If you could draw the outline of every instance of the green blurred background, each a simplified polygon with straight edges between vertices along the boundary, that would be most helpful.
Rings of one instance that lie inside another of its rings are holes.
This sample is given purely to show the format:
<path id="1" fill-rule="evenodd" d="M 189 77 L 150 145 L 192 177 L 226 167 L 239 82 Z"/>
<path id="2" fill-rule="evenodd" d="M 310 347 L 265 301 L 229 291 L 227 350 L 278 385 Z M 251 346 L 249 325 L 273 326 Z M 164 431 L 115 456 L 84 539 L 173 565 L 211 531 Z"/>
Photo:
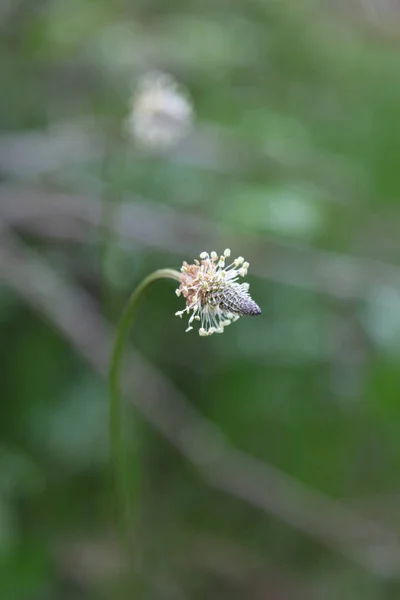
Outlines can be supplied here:
<path id="1" fill-rule="evenodd" d="M 0 450 L 0 598 L 7 600 L 59 600 L 135 597 L 154 599 L 388 600 L 400 598 L 400 250 L 400 94 L 399 41 L 400 11 L 390 0 L 316 1 L 231 0 L 2 0 L 0 7 L 0 310 L 1 391 Z M 172 282 L 160 282 L 146 294 L 130 337 L 126 423 L 132 493 L 134 568 L 116 536 L 109 462 L 106 363 L 114 326 L 131 290 L 153 269 L 189 262 L 203 250 L 222 252 L 227 246 L 250 262 L 251 295 L 263 309 L 263 317 L 241 319 L 221 336 L 200 338 L 173 315 L 183 307 Z M 132 91 L 139 77 L 154 67 L 172 73 L 191 97 L 196 122 L 189 136 L 168 151 L 142 152 L 123 132 Z M 127 583 L 124 565 L 134 576 Z"/>

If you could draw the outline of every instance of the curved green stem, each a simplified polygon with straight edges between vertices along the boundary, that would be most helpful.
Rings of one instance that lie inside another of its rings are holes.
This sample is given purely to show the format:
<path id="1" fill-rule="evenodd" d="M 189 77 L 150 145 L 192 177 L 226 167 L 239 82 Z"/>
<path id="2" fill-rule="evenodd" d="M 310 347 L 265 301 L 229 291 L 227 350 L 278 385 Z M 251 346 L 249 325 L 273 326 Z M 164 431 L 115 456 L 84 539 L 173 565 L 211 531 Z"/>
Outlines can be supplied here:
<path id="1" fill-rule="evenodd" d="M 152 273 L 144 279 L 134 291 L 130 297 L 124 310 L 119 323 L 111 357 L 109 373 L 109 432 L 111 459 L 114 472 L 121 531 L 124 540 L 129 533 L 129 525 L 131 525 L 129 487 L 127 477 L 128 471 L 125 464 L 125 454 L 121 426 L 121 408 L 119 386 L 119 379 L 122 363 L 124 344 L 129 328 L 133 321 L 138 303 L 142 295 L 151 284 L 161 279 L 172 279 L 180 282 L 181 274 L 173 269 L 161 269 Z"/>

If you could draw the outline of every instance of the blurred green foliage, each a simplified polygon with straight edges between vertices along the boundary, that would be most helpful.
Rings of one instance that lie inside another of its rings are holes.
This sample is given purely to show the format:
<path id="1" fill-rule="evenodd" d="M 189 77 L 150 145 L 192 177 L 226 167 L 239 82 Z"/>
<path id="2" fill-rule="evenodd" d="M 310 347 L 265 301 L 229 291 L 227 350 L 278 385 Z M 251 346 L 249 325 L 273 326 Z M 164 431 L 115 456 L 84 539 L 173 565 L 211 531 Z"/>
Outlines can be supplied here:
<path id="1" fill-rule="evenodd" d="M 400 282 L 398 237 L 400 180 L 400 96 L 399 43 L 392 24 L 400 15 L 388 15 L 378 0 L 372 13 L 361 0 L 339 10 L 334 2 L 155 0 L 118 1 L 95 0 L 18 0 L 0 5 L 0 185 L 50 194 L 67 193 L 108 202 L 113 219 L 120 200 L 141 203 L 159 220 L 143 219 L 141 240 L 107 238 L 103 264 L 101 260 L 101 236 L 94 231 L 83 244 L 27 233 L 22 226 L 17 232 L 57 269 L 88 290 L 109 319 L 115 321 L 132 287 L 154 268 L 175 267 L 206 249 L 221 251 L 227 245 L 250 260 L 251 293 L 264 310 L 261 319 L 241 319 L 222 336 L 205 339 L 187 333 L 173 313 L 181 307 L 168 282 L 150 290 L 140 309 L 132 340 L 136 348 L 176 384 L 192 404 L 219 426 L 233 446 L 284 471 L 400 532 L 399 496 L 400 490 Z M 114 598 L 118 589 L 108 467 L 106 386 L 51 324 L 3 284 L 0 290 L 2 387 L 0 457 L 0 598 L 15 600 Z M 214 489 L 136 411 L 132 410 L 131 472 L 140 472 L 136 495 L 145 598 L 235 598 L 388 600 L 400 598 L 400 579 L 379 578 L 272 516 Z M 172 152 L 154 155 L 138 152 L 121 134 L 132 88 L 140 75 L 154 67 L 168 70 L 188 89 L 197 115 L 194 133 Z M 199 227 L 196 237 L 174 222 Z"/>

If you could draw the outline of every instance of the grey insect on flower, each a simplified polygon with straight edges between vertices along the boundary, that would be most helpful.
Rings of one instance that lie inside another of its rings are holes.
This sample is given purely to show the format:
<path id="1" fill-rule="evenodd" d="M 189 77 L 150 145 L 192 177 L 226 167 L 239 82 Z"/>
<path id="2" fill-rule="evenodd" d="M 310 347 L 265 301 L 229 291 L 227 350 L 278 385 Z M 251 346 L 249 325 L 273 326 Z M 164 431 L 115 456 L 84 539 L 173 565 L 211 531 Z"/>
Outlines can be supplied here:
<path id="1" fill-rule="evenodd" d="M 181 317 L 185 314 L 191 314 L 186 331 L 192 331 L 195 320 L 200 323 L 199 335 L 208 336 L 214 333 L 222 333 L 225 327 L 243 316 L 256 316 L 261 314 L 261 308 L 251 299 L 248 283 L 238 283 L 238 279 L 247 275 L 249 264 L 240 256 L 226 266 L 226 259 L 230 257 L 231 251 L 227 248 L 222 255 L 218 256 L 216 252 L 204 252 L 200 254 L 200 260 L 195 259 L 193 264 L 183 263 L 181 270 L 181 283 L 175 294 L 186 298 L 186 307 L 175 315 Z"/>

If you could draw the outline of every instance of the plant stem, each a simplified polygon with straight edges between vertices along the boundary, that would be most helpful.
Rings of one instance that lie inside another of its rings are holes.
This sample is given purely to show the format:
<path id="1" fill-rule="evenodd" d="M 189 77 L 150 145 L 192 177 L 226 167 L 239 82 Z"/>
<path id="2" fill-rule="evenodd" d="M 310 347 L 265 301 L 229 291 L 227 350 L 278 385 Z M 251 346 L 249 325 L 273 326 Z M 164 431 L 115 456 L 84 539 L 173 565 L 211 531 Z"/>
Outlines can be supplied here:
<path id="1" fill-rule="evenodd" d="M 129 535 L 132 524 L 127 464 L 125 458 L 125 452 L 121 426 L 121 408 L 119 384 L 119 379 L 122 363 L 124 344 L 129 329 L 133 321 L 138 303 L 142 295 L 150 285 L 161 279 L 172 279 L 180 282 L 181 274 L 173 269 L 161 269 L 152 273 L 143 280 L 134 291 L 128 301 L 119 322 L 111 357 L 109 373 L 109 433 L 111 462 L 114 473 L 114 478 L 117 497 L 117 505 L 121 537 L 130 548 Z"/>

